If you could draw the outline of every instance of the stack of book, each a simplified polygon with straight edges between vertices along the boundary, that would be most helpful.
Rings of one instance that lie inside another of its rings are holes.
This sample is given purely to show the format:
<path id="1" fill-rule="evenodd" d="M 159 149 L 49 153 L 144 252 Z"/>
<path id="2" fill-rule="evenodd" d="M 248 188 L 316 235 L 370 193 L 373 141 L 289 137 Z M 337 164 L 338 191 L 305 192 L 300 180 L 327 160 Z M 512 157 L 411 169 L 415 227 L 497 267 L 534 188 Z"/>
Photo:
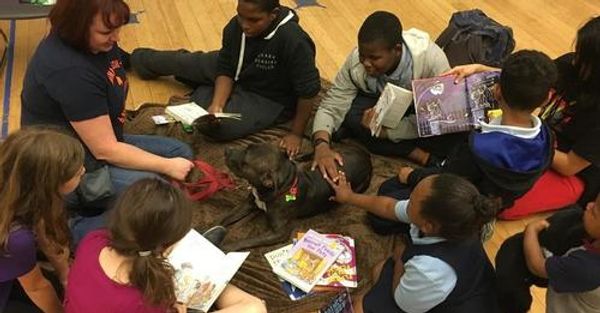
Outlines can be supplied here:
<path id="1" fill-rule="evenodd" d="M 329 291 L 336 291 L 347 288 L 355 288 L 358 284 L 358 280 L 356 264 L 355 244 L 353 238 L 337 234 L 320 234 L 312 229 L 305 233 L 298 233 L 296 242 L 264 254 L 273 270 L 279 277 L 282 282 L 282 287 L 291 300 L 299 300 L 314 292 Z"/>

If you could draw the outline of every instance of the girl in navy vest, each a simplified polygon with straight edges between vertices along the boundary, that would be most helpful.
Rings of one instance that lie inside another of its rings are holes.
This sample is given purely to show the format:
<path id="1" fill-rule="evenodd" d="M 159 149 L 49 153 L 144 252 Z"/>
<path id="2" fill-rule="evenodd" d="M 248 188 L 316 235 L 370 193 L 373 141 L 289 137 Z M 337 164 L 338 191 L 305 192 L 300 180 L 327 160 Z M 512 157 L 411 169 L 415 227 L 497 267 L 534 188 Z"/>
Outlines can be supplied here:
<path id="1" fill-rule="evenodd" d="M 479 236 L 482 226 L 494 217 L 498 207 L 496 203 L 481 195 L 473 184 L 458 176 L 447 174 L 430 176 L 418 183 L 408 200 L 399 201 L 390 197 L 358 194 L 352 191 L 345 177 L 342 173 L 337 184 L 330 182 L 336 193 L 335 200 L 342 203 L 347 203 L 364 208 L 371 213 L 381 217 L 406 223 L 406 234 L 410 238 L 403 251 L 397 250 L 394 255 L 375 266 L 372 277 L 377 280 L 374 286 L 363 296 L 359 296 L 355 301 L 354 306 L 357 312 L 493 312 L 497 306 L 493 291 L 494 281 L 494 273 L 493 268 L 483 249 Z"/>

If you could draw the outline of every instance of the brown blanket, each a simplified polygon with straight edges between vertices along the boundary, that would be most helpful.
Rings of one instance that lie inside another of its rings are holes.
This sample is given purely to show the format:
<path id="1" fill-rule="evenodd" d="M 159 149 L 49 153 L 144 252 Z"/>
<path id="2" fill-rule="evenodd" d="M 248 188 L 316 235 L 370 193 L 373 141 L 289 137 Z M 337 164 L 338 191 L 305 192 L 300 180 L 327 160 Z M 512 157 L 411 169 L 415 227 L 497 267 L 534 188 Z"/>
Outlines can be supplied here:
<path id="1" fill-rule="evenodd" d="M 366 215 L 364 211 L 355 207 L 341 205 L 327 213 L 294 222 L 292 236 L 297 232 L 311 228 L 319 232 L 343 234 L 355 238 L 359 279 L 359 287 L 352 291 L 353 295 L 363 291 L 372 284 L 371 271 L 372 266 L 390 255 L 394 246 L 402 243 L 398 238 L 391 236 L 380 236 L 375 234 L 366 223 Z M 266 300 L 269 312 L 282 312 L 295 313 L 316 311 L 333 297 L 334 293 L 317 293 L 298 301 L 291 301 L 282 290 L 281 284 L 262 255 L 283 245 L 254 248 L 241 269 L 235 276 L 232 283 L 252 294 Z M 226 172 L 223 155 L 224 148 L 228 146 L 241 145 L 259 141 L 276 141 L 286 133 L 286 125 L 266 130 L 246 138 L 227 143 L 216 143 L 205 140 L 202 136 L 185 133 L 179 124 L 156 127 L 150 117 L 164 111 L 163 106 L 146 105 L 135 112 L 131 112 L 125 126 L 125 132 L 136 134 L 156 134 L 172 136 L 187 142 L 193 146 L 199 158 Z M 197 203 L 196 211 L 194 213 L 194 224 L 203 228 L 212 225 L 234 209 L 248 194 L 248 185 L 235 177 L 236 189 L 220 191 L 208 199 Z M 257 235 L 266 230 L 266 220 L 261 213 L 248 219 L 245 219 L 230 227 L 225 242 Z M 374 194 L 385 179 L 395 175 L 396 169 L 403 161 L 377 156 L 372 156 L 374 172 L 370 187 L 366 193 Z M 308 152 L 312 149 L 309 141 L 305 138 L 302 151 Z M 316 101 L 317 104 L 330 83 L 323 81 L 324 88 Z"/>

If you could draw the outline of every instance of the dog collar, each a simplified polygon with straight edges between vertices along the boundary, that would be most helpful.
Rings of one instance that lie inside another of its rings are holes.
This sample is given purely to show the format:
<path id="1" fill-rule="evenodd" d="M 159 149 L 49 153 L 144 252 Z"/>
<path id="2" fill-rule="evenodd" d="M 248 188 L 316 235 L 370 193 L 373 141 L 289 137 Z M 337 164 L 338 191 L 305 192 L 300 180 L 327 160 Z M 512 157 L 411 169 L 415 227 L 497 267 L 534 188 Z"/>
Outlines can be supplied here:
<path id="1" fill-rule="evenodd" d="M 298 190 L 298 178 L 297 176 L 294 180 L 292 185 L 288 191 L 285 195 L 285 201 L 288 202 L 296 201 L 297 200 Z"/>

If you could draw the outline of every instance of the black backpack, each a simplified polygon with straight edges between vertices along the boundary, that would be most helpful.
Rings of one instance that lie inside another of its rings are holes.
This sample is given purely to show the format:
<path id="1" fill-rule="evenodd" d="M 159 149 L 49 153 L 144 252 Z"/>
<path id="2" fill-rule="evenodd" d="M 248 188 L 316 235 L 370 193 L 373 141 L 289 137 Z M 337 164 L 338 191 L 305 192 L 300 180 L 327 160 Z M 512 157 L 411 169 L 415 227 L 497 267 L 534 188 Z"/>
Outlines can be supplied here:
<path id="1" fill-rule="evenodd" d="M 450 19 L 448 27 L 440 34 L 435 43 L 443 49 L 451 66 L 475 63 L 479 63 L 491 66 L 500 67 L 507 56 L 514 50 L 515 46 L 512 29 L 502 25 L 490 18 L 479 9 L 455 12 Z"/>

